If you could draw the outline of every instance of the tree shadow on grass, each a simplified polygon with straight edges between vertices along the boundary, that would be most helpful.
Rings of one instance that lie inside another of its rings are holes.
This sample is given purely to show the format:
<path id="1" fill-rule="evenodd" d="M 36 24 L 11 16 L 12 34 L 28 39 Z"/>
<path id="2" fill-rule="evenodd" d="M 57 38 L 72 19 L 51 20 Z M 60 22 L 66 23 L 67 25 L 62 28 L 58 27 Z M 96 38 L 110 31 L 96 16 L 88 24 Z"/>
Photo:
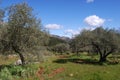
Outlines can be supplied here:
<path id="1" fill-rule="evenodd" d="M 85 64 L 98 65 L 115 65 L 117 64 L 113 62 L 109 62 L 109 61 L 104 63 L 100 63 L 98 60 L 90 59 L 82 59 L 74 58 L 72 59 L 66 58 L 64 59 L 58 59 L 52 62 L 62 64 L 64 64 L 68 62 L 70 62 L 78 64 Z"/>
<path id="2" fill-rule="evenodd" d="M 97 60 L 87 59 L 79 59 L 76 58 L 72 59 L 58 59 L 52 62 L 63 64 L 64 64 L 68 62 L 70 62 L 78 64 L 99 64 Z"/>

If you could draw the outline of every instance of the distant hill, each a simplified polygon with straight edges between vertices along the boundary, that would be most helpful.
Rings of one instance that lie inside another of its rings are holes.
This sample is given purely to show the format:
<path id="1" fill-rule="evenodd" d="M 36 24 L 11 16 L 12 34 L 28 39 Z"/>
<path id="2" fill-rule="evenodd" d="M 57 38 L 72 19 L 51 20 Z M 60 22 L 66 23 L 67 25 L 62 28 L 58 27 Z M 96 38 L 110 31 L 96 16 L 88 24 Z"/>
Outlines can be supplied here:
<path id="1" fill-rule="evenodd" d="M 71 39 L 67 37 L 63 37 L 56 35 L 50 35 L 50 38 L 48 46 L 53 46 L 60 43 L 68 43 L 70 40 Z"/>
<path id="2" fill-rule="evenodd" d="M 71 40 L 69 37 L 61 36 L 56 35 L 52 35 L 50 36 L 58 38 L 67 42 Z"/>

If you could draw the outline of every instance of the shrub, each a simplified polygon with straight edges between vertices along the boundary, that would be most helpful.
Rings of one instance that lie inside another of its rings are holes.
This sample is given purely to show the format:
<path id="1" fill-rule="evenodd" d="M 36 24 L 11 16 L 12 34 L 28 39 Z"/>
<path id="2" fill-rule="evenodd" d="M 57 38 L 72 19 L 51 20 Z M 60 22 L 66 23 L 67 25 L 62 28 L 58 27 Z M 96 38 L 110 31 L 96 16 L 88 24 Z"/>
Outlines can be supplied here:
<path id="1" fill-rule="evenodd" d="M 5 68 L 1 70 L 0 75 L 0 80 L 13 80 L 12 74 L 10 73 L 9 69 L 5 67 Z"/>

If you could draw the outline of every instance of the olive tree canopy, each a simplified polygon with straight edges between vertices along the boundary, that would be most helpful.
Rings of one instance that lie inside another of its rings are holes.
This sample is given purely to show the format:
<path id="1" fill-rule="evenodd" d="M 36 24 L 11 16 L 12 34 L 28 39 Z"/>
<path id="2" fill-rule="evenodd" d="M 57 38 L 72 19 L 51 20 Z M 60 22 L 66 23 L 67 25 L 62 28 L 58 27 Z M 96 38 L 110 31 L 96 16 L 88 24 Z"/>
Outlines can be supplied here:
<path id="1" fill-rule="evenodd" d="M 33 9 L 30 7 L 25 3 L 19 3 L 21 4 L 16 4 L 9 7 L 8 10 L 8 22 L 6 27 L 6 31 L 4 31 L 3 35 L 2 33 L 2 38 L 1 42 L 3 46 L 3 52 L 9 51 L 13 51 L 18 54 L 19 54 L 21 60 L 24 65 L 25 62 L 23 54 L 25 51 L 36 50 L 34 49 L 38 50 L 38 47 L 43 46 L 46 42 L 47 40 L 46 33 L 41 30 L 41 24 L 40 20 L 36 19 L 34 15 L 33 14 Z"/>
<path id="2" fill-rule="evenodd" d="M 109 54 L 117 52 L 119 50 L 120 38 L 120 33 L 115 30 L 111 29 L 104 29 L 101 27 L 100 27 L 96 28 L 96 29 L 92 31 L 86 30 L 82 31 L 79 35 L 74 38 L 75 41 L 78 41 L 75 43 L 78 43 L 77 48 L 78 48 L 80 49 L 85 47 L 88 46 L 90 50 L 91 50 L 99 54 L 100 56 L 100 57 L 99 61 L 102 62 L 106 61 L 106 58 Z"/>

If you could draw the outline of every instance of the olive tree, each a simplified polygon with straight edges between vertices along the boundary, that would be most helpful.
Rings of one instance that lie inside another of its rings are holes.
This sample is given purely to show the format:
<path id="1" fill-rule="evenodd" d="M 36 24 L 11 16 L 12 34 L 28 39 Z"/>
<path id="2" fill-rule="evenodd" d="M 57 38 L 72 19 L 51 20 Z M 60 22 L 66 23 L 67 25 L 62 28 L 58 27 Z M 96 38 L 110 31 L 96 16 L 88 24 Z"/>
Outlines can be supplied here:
<path id="1" fill-rule="evenodd" d="M 52 47 L 52 51 L 54 52 L 61 53 L 61 54 L 64 53 L 68 53 L 70 49 L 70 48 L 69 44 L 65 43 L 58 43 L 60 44 L 56 44 L 56 45 Z"/>
<path id="2" fill-rule="evenodd" d="M 3 24 L 4 13 L 5 13 L 3 9 L 0 9 L 0 40 L 2 39 L 1 35 L 3 31 L 3 27 L 4 23 Z M 0 43 L 0 51 L 1 49 L 3 46 L 2 47 L 1 40 Z"/>
<path id="3" fill-rule="evenodd" d="M 81 34 L 80 32 L 80 34 L 75 36 L 70 42 L 70 45 L 72 52 L 77 54 L 78 56 L 79 54 L 79 52 L 87 52 L 91 51 L 91 46 L 89 44 L 88 40 L 88 36 L 90 33 L 89 32 L 91 31 L 83 30 Z M 89 35 L 89 37 L 90 37 L 90 36 Z M 88 47 L 88 45 L 89 45 L 89 46 Z"/>
<path id="4" fill-rule="evenodd" d="M 76 36 L 76 38 L 71 40 L 70 43 L 70 47 L 72 52 L 77 54 L 77 56 L 80 50 L 78 49 L 80 49 L 79 46 L 79 42 L 77 38 Z"/>
<path id="5" fill-rule="evenodd" d="M 33 9 L 30 7 L 25 3 L 19 3 L 21 4 L 16 4 L 9 7 L 8 10 L 8 21 L 6 29 L 6 33 L 5 31 L 3 35 L 2 33 L 2 37 L 3 37 L 1 41 L 4 47 L 3 48 L 3 52 L 9 51 L 13 51 L 18 54 L 19 54 L 20 58 L 22 62 L 22 64 L 26 64 L 25 63 L 24 55 L 23 54 L 27 51 L 29 52 L 31 50 L 36 50 L 34 49 L 38 50 L 38 46 L 39 47 L 45 44 L 45 41 L 48 41 L 44 39 L 46 38 L 45 37 L 46 33 L 42 31 L 41 30 L 41 22 L 35 18 L 35 16 L 33 14 Z"/>
<path id="6" fill-rule="evenodd" d="M 100 56 L 99 61 L 101 62 L 105 62 L 108 55 L 112 53 L 114 53 L 119 50 L 120 38 L 119 33 L 116 31 L 112 29 L 104 29 L 101 27 L 100 27 L 96 28 L 96 29 L 92 31 L 86 30 L 82 32 L 77 36 L 76 35 L 75 40 L 76 38 L 79 44 L 79 48 L 83 48 L 87 46 L 91 49 L 92 46 L 92 51 L 93 51 L 99 54 Z"/>
<path id="7" fill-rule="evenodd" d="M 3 20 L 4 14 L 5 13 L 3 9 L 0 9 L 0 22 L 4 21 Z"/>

